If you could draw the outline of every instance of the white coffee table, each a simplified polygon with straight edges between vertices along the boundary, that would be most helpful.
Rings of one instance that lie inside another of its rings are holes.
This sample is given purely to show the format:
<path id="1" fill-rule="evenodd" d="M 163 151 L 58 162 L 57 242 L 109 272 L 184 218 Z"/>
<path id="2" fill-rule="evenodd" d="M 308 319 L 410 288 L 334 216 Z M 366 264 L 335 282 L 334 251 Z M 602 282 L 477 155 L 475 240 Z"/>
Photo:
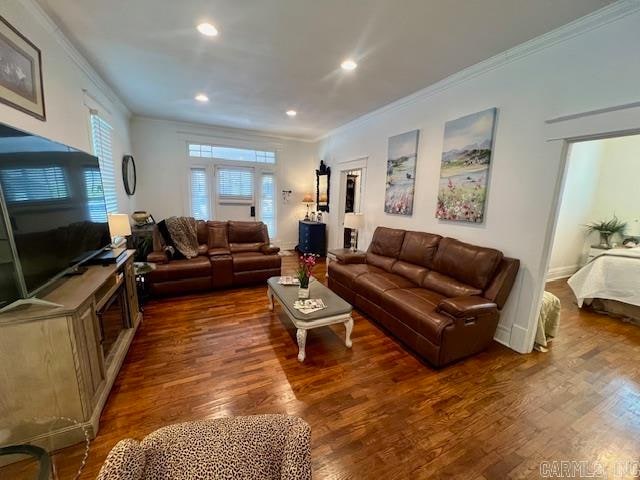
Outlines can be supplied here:
<path id="1" fill-rule="evenodd" d="M 274 310 L 274 297 L 297 329 L 297 341 L 299 349 L 298 360 L 304 362 L 306 355 L 305 350 L 307 330 L 333 324 L 344 323 L 346 331 L 345 344 L 349 349 L 352 345 L 351 334 L 353 327 L 352 306 L 332 291 L 314 278 L 310 283 L 310 298 L 323 300 L 327 308 L 309 314 L 305 314 L 293 308 L 293 304 L 298 298 L 298 287 L 278 284 L 280 277 L 272 277 L 267 280 L 268 289 L 269 309 Z"/>

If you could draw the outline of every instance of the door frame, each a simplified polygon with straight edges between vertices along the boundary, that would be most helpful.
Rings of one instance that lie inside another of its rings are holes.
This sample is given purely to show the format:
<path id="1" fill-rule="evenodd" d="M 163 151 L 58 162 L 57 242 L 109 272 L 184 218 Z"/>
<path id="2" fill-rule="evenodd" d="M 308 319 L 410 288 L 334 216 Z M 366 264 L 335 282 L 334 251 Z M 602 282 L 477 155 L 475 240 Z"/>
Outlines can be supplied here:
<path id="1" fill-rule="evenodd" d="M 361 170 L 360 187 L 360 205 L 359 212 L 363 212 L 366 188 L 366 183 L 368 156 L 337 163 L 340 184 L 339 189 L 338 220 L 338 230 L 332 243 L 339 242 L 339 245 L 334 245 L 334 248 L 342 248 L 342 244 L 344 236 L 344 223 L 346 200 L 346 194 L 347 172 L 354 170 Z M 366 226 L 361 232 L 358 232 L 358 243 L 360 244 L 366 238 L 364 233 L 368 230 Z"/>

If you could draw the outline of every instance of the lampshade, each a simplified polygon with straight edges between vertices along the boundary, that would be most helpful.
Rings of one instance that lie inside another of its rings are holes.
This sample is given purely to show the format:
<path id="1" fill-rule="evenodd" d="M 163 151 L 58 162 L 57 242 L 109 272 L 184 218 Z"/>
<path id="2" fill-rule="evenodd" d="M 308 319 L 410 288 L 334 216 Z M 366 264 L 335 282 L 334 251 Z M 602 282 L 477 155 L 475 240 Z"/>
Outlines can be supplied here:
<path id="1" fill-rule="evenodd" d="M 131 227 L 129 222 L 129 218 L 127 214 L 108 214 L 108 221 L 110 233 L 112 237 L 125 237 L 132 234 Z"/>
<path id="2" fill-rule="evenodd" d="M 640 221 L 639 219 L 635 219 L 628 222 L 627 223 L 627 227 L 625 230 L 625 236 L 630 237 L 640 237 Z"/>
<path id="3" fill-rule="evenodd" d="M 346 213 L 344 220 L 344 227 L 354 229 L 361 229 L 364 225 L 364 214 L 360 213 Z"/>
<path id="4" fill-rule="evenodd" d="M 324 193 L 320 195 L 319 199 L 319 203 L 327 203 L 328 199 L 328 198 L 327 194 Z"/>
<path id="5" fill-rule="evenodd" d="M 303 203 L 313 203 L 314 201 L 312 194 L 308 193 L 306 194 L 305 194 L 303 199 L 302 202 Z"/>

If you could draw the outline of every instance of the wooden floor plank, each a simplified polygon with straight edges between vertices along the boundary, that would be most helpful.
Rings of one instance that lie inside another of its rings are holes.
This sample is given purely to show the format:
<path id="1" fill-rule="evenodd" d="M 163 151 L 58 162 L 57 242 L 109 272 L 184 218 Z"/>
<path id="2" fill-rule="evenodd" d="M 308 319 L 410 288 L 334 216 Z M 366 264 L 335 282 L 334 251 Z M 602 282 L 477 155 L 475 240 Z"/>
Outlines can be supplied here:
<path id="1" fill-rule="evenodd" d="M 547 287 L 563 301 L 560 333 L 548 352 L 520 355 L 496 343 L 480 355 L 438 371 L 413 356 L 375 324 L 356 311 L 352 350 L 344 346 L 344 327 L 335 326 L 309 331 L 306 362 L 298 363 L 294 329 L 280 309 L 268 312 L 265 287 L 235 289 L 182 297 L 153 300 L 145 307 L 145 320 L 134 341 L 101 417 L 101 429 L 94 443 L 82 478 L 94 478 L 111 447 L 123 437 L 141 438 L 165 424 L 205 418 L 266 413 L 287 413 L 301 416 L 311 425 L 314 476 L 321 479 L 472 478 L 491 480 L 505 478 L 538 478 L 540 461 L 561 460 L 599 460 L 611 467 L 615 461 L 635 460 L 640 431 L 640 327 L 578 309 L 565 282 L 557 281 Z M 82 450 L 73 446 L 58 453 L 54 459 L 62 478 L 70 478 Z M 284 271 L 291 274 L 296 257 L 284 257 Z M 6 469 L 0 471 L 0 478 L 20 478 Z M 325 265 L 318 265 L 316 274 L 323 279 Z"/>

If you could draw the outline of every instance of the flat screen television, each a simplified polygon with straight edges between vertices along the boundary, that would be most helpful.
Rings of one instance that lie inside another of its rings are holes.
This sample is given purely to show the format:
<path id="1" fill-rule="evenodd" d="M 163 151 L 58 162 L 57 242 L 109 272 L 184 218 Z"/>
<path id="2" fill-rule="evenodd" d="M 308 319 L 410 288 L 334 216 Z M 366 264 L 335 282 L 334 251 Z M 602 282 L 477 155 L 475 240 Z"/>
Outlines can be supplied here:
<path id="1" fill-rule="evenodd" d="M 63 275 L 102 251 L 110 242 L 106 208 L 99 163 L 96 157 L 68 146 L 0 124 L 0 197 L 2 216 L 0 223 L 0 248 L 4 247 L 4 267 L 11 263 L 11 268 L 0 268 L 2 289 L 11 287 L 11 280 L 5 277 L 11 273 L 18 296 L 24 298 L 33 297 Z M 3 292 L 1 302 L 6 304 L 13 300 Z"/>

